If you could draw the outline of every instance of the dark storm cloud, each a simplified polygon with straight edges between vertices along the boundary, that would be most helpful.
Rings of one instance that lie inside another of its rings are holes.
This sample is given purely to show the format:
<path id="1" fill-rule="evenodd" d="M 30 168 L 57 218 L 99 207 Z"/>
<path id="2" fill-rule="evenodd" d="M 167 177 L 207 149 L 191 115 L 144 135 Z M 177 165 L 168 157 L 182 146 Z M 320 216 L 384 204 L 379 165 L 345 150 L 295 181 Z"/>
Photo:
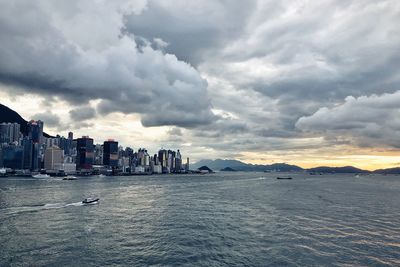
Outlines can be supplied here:
<path id="1" fill-rule="evenodd" d="M 102 4 L 46 1 L 4 1 L 0 14 L 0 82 L 21 86 L 27 91 L 56 96 L 82 107 L 92 100 L 97 100 L 96 112 L 101 115 L 116 112 L 139 114 L 145 127 L 167 125 L 185 127 L 185 140 L 210 148 L 229 151 L 263 151 L 271 149 L 302 149 L 325 145 L 340 144 L 397 146 L 397 121 L 393 118 L 390 125 L 376 117 L 398 117 L 395 109 L 377 105 L 387 96 L 397 97 L 400 81 L 400 18 L 400 4 L 397 0 L 307 1 L 176 1 L 137 1 L 120 6 L 120 2 L 106 2 Z M 307 138 L 321 138 L 313 144 Z M 79 116 L 79 111 L 71 111 L 71 116 Z"/>
<path id="2" fill-rule="evenodd" d="M 256 1 L 252 0 L 243 2 L 239 1 L 226 0 L 212 1 L 187 1 L 181 0 L 159 1 L 150 0 L 146 9 L 141 14 L 131 15 L 126 17 L 126 26 L 125 30 L 135 35 L 144 37 L 148 40 L 159 38 L 168 44 L 163 48 L 166 52 L 174 54 L 181 60 L 196 65 L 207 59 L 205 55 L 210 52 L 216 51 L 241 34 L 245 26 L 247 21 L 254 11 L 256 7 Z"/>
<path id="3" fill-rule="evenodd" d="M 73 105 L 82 105 L 93 99 L 100 99 L 99 113 L 119 112 L 142 114 L 144 126 L 174 125 L 194 127 L 198 124 L 209 124 L 213 119 L 210 100 L 207 95 L 207 82 L 201 78 L 198 72 L 189 65 L 178 60 L 174 55 L 166 54 L 146 44 L 138 51 L 134 39 L 126 35 L 120 35 L 123 24 L 123 15 L 120 11 L 121 6 L 117 3 L 98 4 L 92 7 L 76 3 L 71 3 L 76 13 L 70 14 L 51 1 L 47 2 L 16 1 L 3 3 L 0 13 L 0 41 L 2 45 L 0 49 L 0 82 L 24 87 L 26 91 L 55 96 L 68 101 Z M 96 28 L 99 24 L 104 27 L 89 38 L 86 37 L 91 27 Z M 106 22 L 96 19 L 102 12 L 106 13 L 110 20 Z M 80 19 L 82 23 L 78 28 L 71 29 Z M 20 23 L 12 23 L 18 13 Z M 98 24 L 90 22 L 93 17 Z M 79 115 L 73 111 L 71 115 Z"/>

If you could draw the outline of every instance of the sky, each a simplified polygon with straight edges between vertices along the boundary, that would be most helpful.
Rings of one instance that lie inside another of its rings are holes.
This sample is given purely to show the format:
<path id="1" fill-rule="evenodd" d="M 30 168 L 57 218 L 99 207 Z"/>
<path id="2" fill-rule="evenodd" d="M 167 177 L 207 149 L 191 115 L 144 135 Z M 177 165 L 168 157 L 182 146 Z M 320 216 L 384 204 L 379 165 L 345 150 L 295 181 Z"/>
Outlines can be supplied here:
<path id="1" fill-rule="evenodd" d="M 121 145 L 137 149 L 143 147 L 155 152 L 161 147 L 179 149 L 193 161 L 218 158 L 235 159 L 250 163 L 265 164 L 284 162 L 304 167 L 352 165 L 367 169 L 398 167 L 400 163 L 400 2 L 396 0 L 330 0 L 322 1 L 292 0 L 249 0 L 245 1 L 225 0 L 131 0 L 122 1 L 88 0 L 84 1 L 56 0 L 0 0 L 0 102 L 18 112 L 26 119 L 42 119 L 47 133 L 65 135 L 71 130 L 76 136 L 89 135 L 100 143 L 109 138 L 117 139 Z"/>

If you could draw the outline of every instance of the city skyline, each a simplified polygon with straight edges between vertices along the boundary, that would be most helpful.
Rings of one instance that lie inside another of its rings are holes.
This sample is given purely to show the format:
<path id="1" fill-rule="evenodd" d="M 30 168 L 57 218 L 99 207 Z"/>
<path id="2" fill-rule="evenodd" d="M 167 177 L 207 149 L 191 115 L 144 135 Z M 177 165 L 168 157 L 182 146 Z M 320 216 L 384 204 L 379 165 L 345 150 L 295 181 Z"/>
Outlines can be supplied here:
<path id="1" fill-rule="evenodd" d="M 45 133 L 65 135 L 71 130 L 77 136 L 89 135 L 96 140 L 116 139 L 125 147 L 145 147 L 155 152 L 161 147 L 181 148 L 193 160 L 225 158 L 260 164 L 283 162 L 303 167 L 351 165 L 369 170 L 399 166 L 400 151 L 399 120 L 400 101 L 399 46 L 400 3 L 393 1 L 328 1 L 323 3 L 302 1 L 248 1 L 244 3 L 205 1 L 200 3 L 193 1 L 139 1 L 85 2 L 22 1 L 4 2 L 0 15 L 0 39 L 3 48 L 0 52 L 0 102 L 21 114 L 26 120 L 39 119 L 45 122 Z M 13 22 L 16 15 L 20 18 L 17 24 Z"/>

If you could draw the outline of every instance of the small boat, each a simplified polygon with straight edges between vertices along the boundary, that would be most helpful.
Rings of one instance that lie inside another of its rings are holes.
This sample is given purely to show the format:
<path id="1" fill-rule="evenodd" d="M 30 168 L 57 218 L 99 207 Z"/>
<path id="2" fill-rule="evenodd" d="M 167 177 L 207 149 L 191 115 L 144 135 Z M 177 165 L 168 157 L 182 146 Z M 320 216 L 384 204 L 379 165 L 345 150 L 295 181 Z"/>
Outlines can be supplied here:
<path id="1" fill-rule="evenodd" d="M 78 178 L 74 176 L 67 176 L 62 179 L 64 180 L 78 180 Z"/>
<path id="2" fill-rule="evenodd" d="M 282 180 L 281 179 L 287 180 L 291 180 L 293 178 L 291 177 L 277 177 L 276 179 Z"/>
<path id="3" fill-rule="evenodd" d="M 97 203 L 99 200 L 99 198 L 87 198 L 83 200 L 82 203 L 85 204 Z"/>
<path id="4" fill-rule="evenodd" d="M 42 174 L 41 173 L 33 175 L 32 176 L 33 178 L 40 179 L 50 178 L 50 175 L 46 174 Z"/>
<path id="5" fill-rule="evenodd" d="M 0 177 L 6 177 L 7 175 L 7 170 L 4 168 L 0 168 Z"/>

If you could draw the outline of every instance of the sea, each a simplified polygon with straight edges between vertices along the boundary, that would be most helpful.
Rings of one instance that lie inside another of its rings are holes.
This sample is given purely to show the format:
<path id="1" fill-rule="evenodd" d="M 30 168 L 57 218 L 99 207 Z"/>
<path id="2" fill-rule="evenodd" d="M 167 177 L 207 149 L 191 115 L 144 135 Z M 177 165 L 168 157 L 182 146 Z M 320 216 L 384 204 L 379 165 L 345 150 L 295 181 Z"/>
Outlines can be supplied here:
<path id="1" fill-rule="evenodd" d="M 338 174 L 334 175 L 310 175 L 306 173 L 293 173 L 221 172 L 207 175 L 168 175 L 109 177 L 87 177 L 72 181 L 66 181 L 59 178 L 38 179 L 17 177 L 0 178 L 0 266 L 221 266 L 400 266 L 400 176 Z M 98 204 L 83 205 L 81 201 L 88 197 L 100 197 Z M 276 176 L 292 176 L 292 180 L 278 180 Z"/>

